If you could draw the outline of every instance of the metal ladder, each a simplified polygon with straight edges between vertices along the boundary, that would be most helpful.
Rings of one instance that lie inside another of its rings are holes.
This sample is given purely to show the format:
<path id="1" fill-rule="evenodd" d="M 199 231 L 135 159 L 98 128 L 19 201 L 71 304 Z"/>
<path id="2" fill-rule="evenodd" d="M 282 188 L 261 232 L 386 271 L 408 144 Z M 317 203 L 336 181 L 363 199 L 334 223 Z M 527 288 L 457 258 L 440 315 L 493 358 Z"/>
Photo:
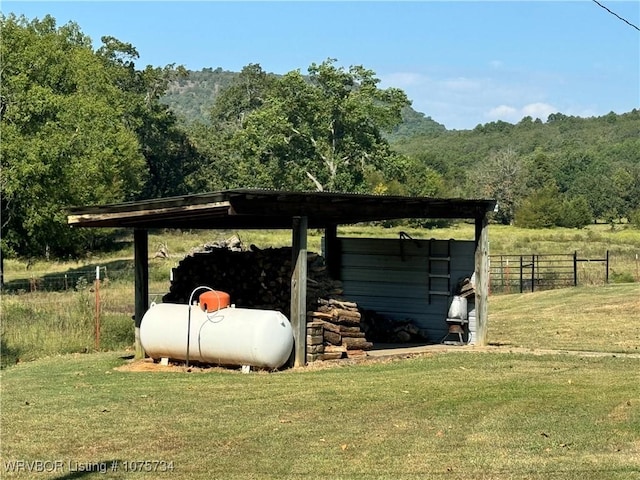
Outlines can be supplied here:
<path id="1" fill-rule="evenodd" d="M 428 283 L 428 300 L 430 304 L 432 296 L 444 296 L 449 297 L 451 294 L 451 239 L 446 242 L 446 253 L 434 253 L 432 244 L 438 240 L 430 239 L 428 246 L 428 271 L 427 275 Z"/>

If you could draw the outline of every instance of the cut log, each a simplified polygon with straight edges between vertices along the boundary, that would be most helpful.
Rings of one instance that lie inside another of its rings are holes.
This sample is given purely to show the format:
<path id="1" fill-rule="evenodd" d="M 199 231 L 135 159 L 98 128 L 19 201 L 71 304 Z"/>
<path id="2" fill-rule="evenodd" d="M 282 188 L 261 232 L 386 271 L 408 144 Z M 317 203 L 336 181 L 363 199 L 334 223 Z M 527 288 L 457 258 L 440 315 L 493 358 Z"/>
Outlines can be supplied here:
<path id="1" fill-rule="evenodd" d="M 346 354 L 343 352 L 326 352 L 326 350 L 323 354 L 319 354 L 319 358 L 326 361 L 327 360 L 335 360 L 343 358 Z"/>
<path id="2" fill-rule="evenodd" d="M 341 334 L 343 338 L 365 338 L 365 333 L 361 331 L 354 331 L 352 332 L 345 332 Z"/>
<path id="3" fill-rule="evenodd" d="M 333 311 L 337 317 L 350 318 L 360 321 L 361 317 L 361 314 L 357 310 L 355 311 L 344 309 L 338 308 L 333 310 Z"/>
<path id="4" fill-rule="evenodd" d="M 307 353 L 310 354 L 317 354 L 324 353 L 324 345 L 320 344 L 318 345 L 308 345 L 307 348 Z"/>
<path id="5" fill-rule="evenodd" d="M 325 345 L 324 349 L 325 353 L 327 353 L 346 352 L 347 350 L 346 346 L 342 345 Z"/>
<path id="6" fill-rule="evenodd" d="M 350 309 L 354 309 L 357 311 L 358 306 L 355 302 L 342 301 L 334 299 L 329 299 L 328 302 L 331 305 L 335 305 L 339 307 L 340 308 L 348 310 Z"/>
<path id="7" fill-rule="evenodd" d="M 307 353 L 306 359 L 307 363 L 312 363 L 321 360 L 325 360 L 322 358 L 323 354 L 315 354 Z"/>
<path id="8" fill-rule="evenodd" d="M 321 335 L 324 327 L 323 322 L 319 321 L 314 321 L 310 322 L 307 322 L 307 334 L 314 335 Z"/>
<path id="9" fill-rule="evenodd" d="M 328 312 L 324 312 L 315 311 L 311 312 L 308 312 L 307 316 L 309 318 L 321 320 L 331 320 L 334 318 L 332 314 Z"/>
<path id="10" fill-rule="evenodd" d="M 358 326 L 354 326 L 340 325 L 338 327 L 339 334 L 340 333 L 347 336 L 357 336 L 355 335 L 349 335 L 352 333 L 359 333 L 363 330 Z"/>
<path id="11" fill-rule="evenodd" d="M 322 326 L 324 330 L 326 330 L 339 334 L 341 333 L 341 327 L 332 323 L 325 321 L 321 321 Z"/>
<path id="12" fill-rule="evenodd" d="M 338 324 L 352 326 L 359 326 L 360 324 L 360 320 L 356 318 L 352 317 L 338 316 L 339 317 L 335 318 L 334 322 Z"/>
<path id="13" fill-rule="evenodd" d="M 342 341 L 342 337 L 340 334 L 332 332 L 332 331 L 325 330 L 323 334 L 324 340 L 326 342 L 335 345 L 341 345 Z"/>
<path id="14" fill-rule="evenodd" d="M 322 344 L 324 339 L 324 335 L 307 335 L 306 338 L 307 345 L 313 345 Z"/>
<path id="15" fill-rule="evenodd" d="M 364 338 L 343 337 L 343 345 L 346 346 L 347 350 L 369 350 L 373 347 L 373 343 L 368 341 Z"/>
<path id="16" fill-rule="evenodd" d="M 331 307 L 327 305 L 320 305 L 317 309 L 317 313 L 331 314 L 331 317 L 333 317 L 333 315 L 334 309 Z"/>

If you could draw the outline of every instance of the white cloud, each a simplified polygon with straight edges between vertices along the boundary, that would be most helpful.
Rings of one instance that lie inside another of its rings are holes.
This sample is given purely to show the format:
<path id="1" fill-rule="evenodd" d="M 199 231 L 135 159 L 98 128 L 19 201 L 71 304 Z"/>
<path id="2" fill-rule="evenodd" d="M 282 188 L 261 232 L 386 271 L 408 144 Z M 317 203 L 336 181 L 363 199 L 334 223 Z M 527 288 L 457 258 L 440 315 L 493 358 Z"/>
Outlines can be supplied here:
<path id="1" fill-rule="evenodd" d="M 529 116 L 534 119 L 538 118 L 544 122 L 550 114 L 560 111 L 552 105 L 540 102 L 533 102 L 525 105 L 519 108 L 503 104 L 493 108 L 486 112 L 485 117 L 490 121 L 506 121 L 512 123 L 517 123 L 523 118 Z"/>
<path id="2" fill-rule="evenodd" d="M 486 113 L 485 117 L 489 119 L 494 121 L 499 120 L 505 121 L 512 122 L 516 120 L 518 116 L 518 109 L 511 106 L 505 105 L 498 105 L 500 106 L 491 109 Z"/>
<path id="3" fill-rule="evenodd" d="M 555 106 L 549 104 L 537 102 L 523 106 L 521 113 L 522 113 L 521 117 L 530 116 L 535 119 L 538 118 L 544 122 L 550 114 L 555 113 L 559 111 Z"/>
<path id="4" fill-rule="evenodd" d="M 576 115 L 581 117 L 594 116 L 598 110 L 597 106 L 567 100 L 572 97 L 563 89 L 556 91 L 559 86 L 563 87 L 566 82 L 560 76 L 543 74 L 531 75 L 501 69 L 499 74 L 494 70 L 480 70 L 466 75 L 460 70 L 449 70 L 441 68 L 435 68 L 428 71 L 410 71 L 394 72 L 380 75 L 382 88 L 395 87 L 403 89 L 411 101 L 414 109 L 445 125 L 447 129 L 472 129 L 478 124 L 500 120 L 515 124 L 528 116 L 545 122 L 550 114 L 559 112 L 569 115 Z M 497 67 L 502 63 L 496 60 L 490 64 Z"/>
<path id="5" fill-rule="evenodd" d="M 411 100 L 414 109 L 445 125 L 449 129 L 469 129 L 480 123 L 500 120 L 516 123 L 528 115 L 546 120 L 547 115 L 559 110 L 544 102 L 545 95 L 542 89 L 528 81 L 524 83 L 520 79 L 504 74 L 495 77 L 487 72 L 478 72 L 476 76 L 464 75 L 456 75 L 456 71 L 434 71 L 429 73 L 404 71 L 380 75 L 382 88 L 395 87 L 403 89 Z"/>

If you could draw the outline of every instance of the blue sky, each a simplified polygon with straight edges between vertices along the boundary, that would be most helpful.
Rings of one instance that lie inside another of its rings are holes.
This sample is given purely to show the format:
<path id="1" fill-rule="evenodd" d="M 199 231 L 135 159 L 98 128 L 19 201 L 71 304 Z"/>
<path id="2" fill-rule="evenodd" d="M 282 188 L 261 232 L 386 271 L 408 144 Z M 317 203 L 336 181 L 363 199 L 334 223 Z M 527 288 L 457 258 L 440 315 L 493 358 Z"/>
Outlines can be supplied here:
<path id="1" fill-rule="evenodd" d="M 301 1 L 259 2 L 183 1 L 37 2 L 4 0 L 1 5 L 2 13 L 24 14 L 29 19 L 52 15 L 60 26 L 72 20 L 99 46 L 102 35 L 109 35 L 134 45 L 140 54 L 139 68 L 177 63 L 195 71 L 207 67 L 236 71 L 250 63 L 259 63 L 265 71 L 282 74 L 297 69 L 305 73 L 310 64 L 336 57 L 340 66 L 362 65 L 376 72 L 383 88 L 392 86 L 405 90 L 415 109 L 452 129 L 470 129 L 479 124 L 499 120 L 515 123 L 527 115 L 544 120 L 553 112 L 586 117 L 627 112 L 640 107 L 640 32 L 589 0 L 558 1 L 395 1 L 313 2 Z M 640 26 L 640 1 L 598 1 L 636 26 Z"/>

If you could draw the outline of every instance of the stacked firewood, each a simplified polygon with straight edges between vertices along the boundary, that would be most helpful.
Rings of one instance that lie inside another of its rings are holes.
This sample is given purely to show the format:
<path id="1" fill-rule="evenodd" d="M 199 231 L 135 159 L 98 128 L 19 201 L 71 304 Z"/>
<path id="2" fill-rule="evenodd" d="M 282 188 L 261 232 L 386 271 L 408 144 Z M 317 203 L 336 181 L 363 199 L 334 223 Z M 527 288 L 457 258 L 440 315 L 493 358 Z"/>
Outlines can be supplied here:
<path id="1" fill-rule="evenodd" d="M 163 302 L 187 304 L 194 289 L 200 286 L 205 286 L 228 293 L 232 303 L 239 307 L 277 310 L 290 318 L 292 251 L 290 247 L 260 249 L 252 245 L 249 249 L 240 251 L 223 246 L 215 247 L 207 245 L 205 252 L 195 252 L 185 257 L 173 271 L 169 293 L 163 296 Z M 307 256 L 307 310 L 314 310 L 319 297 L 341 295 L 343 291 L 341 282 L 331 279 L 328 274 L 324 258 L 316 253 L 309 252 Z M 201 290 L 194 295 L 195 299 L 205 291 Z"/>
<path id="2" fill-rule="evenodd" d="M 367 340 L 365 333 L 361 327 L 362 315 L 356 303 L 332 298 L 318 298 L 316 310 L 308 312 L 308 321 L 321 324 L 323 328 L 324 352 L 320 358 L 326 360 L 340 358 L 347 356 L 363 355 L 365 350 L 369 350 L 373 347 L 373 343 Z"/>

